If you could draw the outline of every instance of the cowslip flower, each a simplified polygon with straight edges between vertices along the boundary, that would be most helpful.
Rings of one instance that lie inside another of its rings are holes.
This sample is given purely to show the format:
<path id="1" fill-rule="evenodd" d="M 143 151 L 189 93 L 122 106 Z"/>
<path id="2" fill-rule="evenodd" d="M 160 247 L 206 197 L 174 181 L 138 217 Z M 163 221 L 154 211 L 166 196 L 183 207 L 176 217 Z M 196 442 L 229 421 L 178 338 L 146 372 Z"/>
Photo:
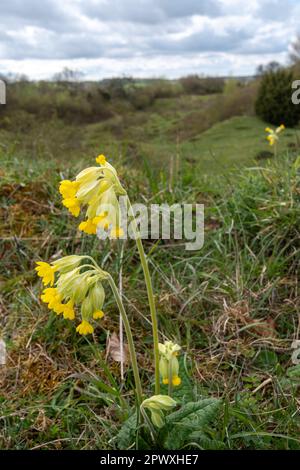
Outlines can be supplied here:
<path id="1" fill-rule="evenodd" d="M 42 281 L 44 285 L 48 285 L 49 283 L 52 287 L 53 286 L 55 275 L 55 271 L 58 269 L 54 266 L 51 266 L 51 265 L 45 262 L 36 262 L 37 266 L 35 269 L 37 272 L 38 276 L 42 278 Z"/>
<path id="2" fill-rule="evenodd" d="M 167 395 L 155 395 L 144 400 L 141 405 L 141 409 L 146 409 L 150 410 L 152 423 L 159 428 L 163 427 L 164 423 L 164 416 L 163 411 L 169 411 L 176 405 L 176 401 Z"/>
<path id="3" fill-rule="evenodd" d="M 182 347 L 170 341 L 166 341 L 165 343 L 159 343 L 159 350 L 160 356 L 159 369 L 163 384 L 169 384 L 169 378 L 172 377 L 172 386 L 178 386 L 181 384 L 181 380 L 178 374 L 179 372 L 179 363 L 177 357 L 178 353 Z"/>
<path id="4" fill-rule="evenodd" d="M 272 147 L 279 139 L 279 135 L 285 128 L 286 127 L 282 124 L 274 130 L 268 127 L 265 128 L 265 130 L 268 134 L 266 138 L 269 142 L 269 143 Z"/>
<path id="5" fill-rule="evenodd" d="M 74 320 L 76 316 L 75 308 L 80 306 L 81 318 L 81 323 L 77 326 L 76 331 L 82 335 L 93 333 L 94 329 L 91 323 L 92 318 L 95 320 L 100 319 L 105 315 L 102 309 L 105 299 L 105 292 L 102 283 L 107 274 L 98 267 L 92 259 L 92 264 L 81 264 L 84 259 L 91 258 L 88 256 L 82 256 L 71 255 L 62 258 L 51 263 L 38 262 L 37 273 L 42 279 L 44 285 L 49 285 L 52 287 L 46 287 L 41 296 L 41 300 L 48 305 L 49 309 L 54 311 L 58 315 L 62 314 L 65 319 Z"/>
<path id="6" fill-rule="evenodd" d="M 120 183 L 117 173 L 114 167 L 108 163 L 105 156 L 102 154 L 96 158 L 96 162 L 100 165 L 97 167 L 89 167 L 80 172 L 76 177 L 74 181 L 65 180 L 61 181 L 59 190 L 63 198 L 62 204 L 68 208 L 72 215 L 78 216 L 82 207 L 86 207 L 86 218 L 79 224 L 78 229 L 88 234 L 97 234 L 97 231 L 103 230 L 109 234 L 111 238 L 117 238 L 122 237 L 123 231 L 120 226 L 120 209 L 118 197 L 127 193 Z"/>

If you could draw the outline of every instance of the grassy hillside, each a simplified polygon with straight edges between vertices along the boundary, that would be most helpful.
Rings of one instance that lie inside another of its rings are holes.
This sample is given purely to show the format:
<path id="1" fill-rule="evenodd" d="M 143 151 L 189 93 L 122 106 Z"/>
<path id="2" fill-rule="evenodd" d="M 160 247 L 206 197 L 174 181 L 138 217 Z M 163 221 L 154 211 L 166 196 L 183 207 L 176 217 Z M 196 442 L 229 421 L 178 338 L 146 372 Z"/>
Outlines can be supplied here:
<path id="1" fill-rule="evenodd" d="M 0 447 L 22 449 L 116 449 L 119 445 L 117 434 L 133 403 L 131 367 L 126 366 L 125 382 L 121 384 L 119 364 L 106 355 L 107 337 L 118 331 L 119 319 L 115 304 L 107 291 L 106 315 L 89 338 L 79 337 L 73 325 L 49 312 L 39 298 L 41 287 L 34 271 L 34 260 L 50 260 L 62 255 L 89 253 L 117 279 L 122 268 L 124 300 L 132 322 L 143 384 L 147 384 L 153 373 L 153 358 L 149 355 L 151 340 L 146 294 L 134 243 L 128 240 L 123 254 L 121 244 L 100 241 L 77 230 L 77 224 L 62 206 L 57 188 L 61 178 L 72 178 L 78 171 L 91 164 L 99 151 L 104 152 L 117 168 L 132 200 L 158 202 L 197 202 L 205 204 L 205 243 L 201 250 L 190 252 L 175 240 L 145 241 L 150 263 L 158 312 L 160 333 L 180 343 L 184 352 L 181 365 L 183 382 L 176 393 L 183 399 L 194 400 L 209 397 L 221 398 L 222 404 L 217 415 L 205 430 L 205 439 L 186 444 L 188 448 L 263 449 L 300 449 L 298 403 L 300 369 L 292 361 L 292 341 L 297 338 L 299 307 L 299 239 L 300 232 L 298 143 L 295 131 L 288 129 L 282 134 L 278 156 L 256 160 L 259 153 L 271 150 L 265 138 L 265 123 L 252 116 L 235 116 L 225 120 L 224 102 L 222 118 L 218 111 L 220 96 L 190 96 L 158 99 L 144 110 L 125 109 L 124 103 L 114 104 L 114 116 L 94 123 L 67 123 L 56 117 L 38 122 L 35 118 L 27 122 L 23 115 L 9 116 L 10 123 L 3 116 L 0 137 L 1 180 L 0 189 L 1 337 L 5 339 L 8 351 L 7 365 L 2 367 L 0 402 Z"/>

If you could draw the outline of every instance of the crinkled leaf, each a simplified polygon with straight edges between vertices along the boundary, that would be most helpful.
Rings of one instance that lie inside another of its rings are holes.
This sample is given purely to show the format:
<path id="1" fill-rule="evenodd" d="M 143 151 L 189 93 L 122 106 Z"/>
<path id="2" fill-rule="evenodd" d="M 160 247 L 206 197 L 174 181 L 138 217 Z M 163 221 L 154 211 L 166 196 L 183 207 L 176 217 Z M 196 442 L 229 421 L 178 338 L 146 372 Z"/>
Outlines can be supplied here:
<path id="1" fill-rule="evenodd" d="M 117 440 L 118 448 L 124 450 L 131 448 L 134 443 L 136 439 L 137 423 L 137 414 L 135 413 L 129 417 L 123 424 L 118 434 L 117 435 Z"/>
<path id="2" fill-rule="evenodd" d="M 222 401 L 210 398 L 208 399 L 204 399 L 197 402 L 191 402 L 186 404 L 179 410 L 167 416 L 165 429 L 167 433 L 165 438 L 164 447 L 167 449 L 179 450 L 184 444 L 191 442 L 191 436 L 195 433 L 202 433 L 197 436 L 201 435 L 205 436 L 205 429 L 215 416 Z M 194 438 L 196 438 L 196 434 L 194 434 Z"/>

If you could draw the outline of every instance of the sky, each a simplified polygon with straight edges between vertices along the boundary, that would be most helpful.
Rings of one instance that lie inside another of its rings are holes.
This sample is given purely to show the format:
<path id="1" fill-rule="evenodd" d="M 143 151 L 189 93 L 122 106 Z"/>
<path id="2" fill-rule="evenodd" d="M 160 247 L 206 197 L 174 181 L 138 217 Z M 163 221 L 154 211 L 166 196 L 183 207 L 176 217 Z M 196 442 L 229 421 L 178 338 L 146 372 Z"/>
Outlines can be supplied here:
<path id="1" fill-rule="evenodd" d="M 289 47 L 299 31 L 300 0 L 106 0 L 0 0 L 0 74 L 14 73 L 25 74 L 32 79 L 50 78 L 65 67 L 83 72 L 84 78 L 95 80 L 113 76 L 158 77 L 175 78 L 190 74 L 198 74 L 224 76 L 249 75 L 254 74 L 257 66 L 275 60 L 283 64 L 287 64 Z"/>

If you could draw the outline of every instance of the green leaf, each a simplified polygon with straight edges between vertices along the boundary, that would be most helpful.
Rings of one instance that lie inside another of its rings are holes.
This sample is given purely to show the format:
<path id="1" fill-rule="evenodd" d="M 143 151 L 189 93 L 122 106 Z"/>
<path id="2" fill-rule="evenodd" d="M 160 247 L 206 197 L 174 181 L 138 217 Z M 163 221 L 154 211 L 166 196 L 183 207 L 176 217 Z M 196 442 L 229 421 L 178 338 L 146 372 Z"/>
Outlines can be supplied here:
<path id="1" fill-rule="evenodd" d="M 126 420 L 122 426 L 118 434 L 117 435 L 117 444 L 119 449 L 126 450 L 132 447 L 132 446 L 135 442 L 136 438 L 137 426 L 137 414 L 136 412 Z"/>
<path id="2" fill-rule="evenodd" d="M 191 402 L 186 404 L 179 410 L 166 417 L 166 425 L 164 428 L 166 435 L 164 443 L 164 447 L 167 449 L 178 450 L 185 444 L 191 441 L 191 436 L 194 436 L 194 439 L 202 440 L 203 441 L 210 438 L 205 435 L 206 428 L 210 422 L 215 416 L 220 406 L 221 402 L 220 400 L 210 398 L 208 399 L 204 399 L 197 402 Z"/>
<path id="3" fill-rule="evenodd" d="M 289 367 L 287 370 L 287 376 L 293 379 L 300 379 L 300 364 L 297 364 L 297 365 Z"/>
<path id="4" fill-rule="evenodd" d="M 202 449 L 207 450 L 221 450 L 226 448 L 225 444 L 221 441 L 207 437 L 203 432 L 199 431 L 195 431 L 190 434 L 187 445 L 195 443 L 199 444 Z"/>

